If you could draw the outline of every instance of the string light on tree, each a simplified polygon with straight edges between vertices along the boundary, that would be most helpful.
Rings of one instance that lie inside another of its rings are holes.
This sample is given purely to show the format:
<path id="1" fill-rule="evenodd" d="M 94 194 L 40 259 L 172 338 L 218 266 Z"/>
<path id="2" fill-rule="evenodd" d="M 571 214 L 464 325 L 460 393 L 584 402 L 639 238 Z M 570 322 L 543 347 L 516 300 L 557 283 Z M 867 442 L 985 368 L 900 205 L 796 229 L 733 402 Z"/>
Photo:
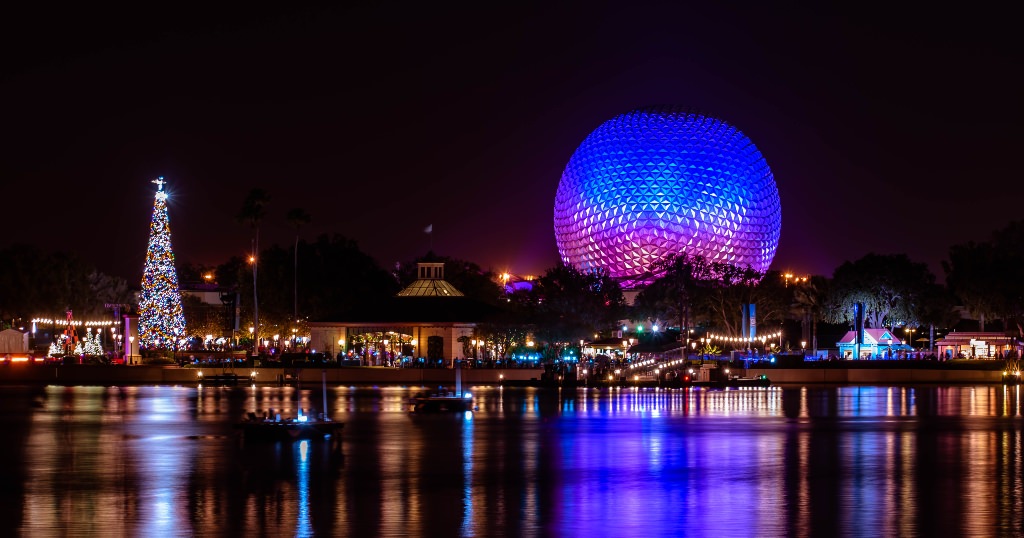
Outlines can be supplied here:
<path id="1" fill-rule="evenodd" d="M 157 186 L 143 277 L 140 302 L 139 333 L 140 342 L 143 346 L 170 348 L 185 334 L 185 324 L 174 261 L 166 202 L 167 194 L 163 189 L 164 181 L 161 177 L 153 181 Z"/>
<path id="2" fill-rule="evenodd" d="M 93 356 L 99 356 L 103 354 L 102 344 L 100 340 L 100 334 L 98 330 L 94 335 L 90 329 L 83 342 L 82 348 L 83 350 L 83 354 Z"/>

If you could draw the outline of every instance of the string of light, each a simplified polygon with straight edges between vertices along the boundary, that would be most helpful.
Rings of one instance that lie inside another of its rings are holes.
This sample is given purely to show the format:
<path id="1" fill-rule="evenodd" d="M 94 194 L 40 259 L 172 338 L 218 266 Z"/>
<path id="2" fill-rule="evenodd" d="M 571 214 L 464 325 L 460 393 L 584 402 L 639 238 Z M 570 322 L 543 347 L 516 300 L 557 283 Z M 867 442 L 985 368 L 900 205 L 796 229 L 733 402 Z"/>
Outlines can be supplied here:
<path id="1" fill-rule="evenodd" d="M 706 335 L 706 338 L 719 341 L 733 343 L 746 343 L 763 342 L 781 337 L 781 330 L 774 333 L 757 335 L 752 338 L 748 337 L 746 338 L 710 333 Z"/>
<path id="2" fill-rule="evenodd" d="M 35 318 L 30 321 L 37 324 L 58 324 L 62 326 L 87 326 L 85 327 L 94 326 L 110 326 L 116 324 L 117 322 L 108 320 L 104 321 L 89 321 L 75 320 L 69 321 L 65 319 L 56 320 L 47 318 Z"/>

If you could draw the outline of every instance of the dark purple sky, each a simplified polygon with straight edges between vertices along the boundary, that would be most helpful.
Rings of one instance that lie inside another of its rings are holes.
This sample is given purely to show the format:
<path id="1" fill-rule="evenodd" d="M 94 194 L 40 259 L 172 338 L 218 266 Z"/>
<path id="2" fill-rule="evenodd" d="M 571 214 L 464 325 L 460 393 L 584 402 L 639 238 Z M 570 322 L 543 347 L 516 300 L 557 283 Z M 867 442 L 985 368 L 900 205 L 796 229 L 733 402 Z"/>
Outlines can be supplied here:
<path id="1" fill-rule="evenodd" d="M 982 239 L 1021 215 L 1024 187 L 1019 166 L 1024 88 L 1016 18 L 1010 12 L 938 11 L 935 5 L 912 12 L 803 6 L 746 8 L 690 5 L 686 2 L 590 2 L 549 7 L 457 8 L 430 1 L 411 7 L 287 7 L 287 11 L 204 9 L 131 12 L 98 8 L 4 13 L 0 21 L 0 167 L 5 205 L 2 247 L 20 241 L 81 254 L 105 271 L 136 281 L 141 275 L 156 175 L 168 179 L 174 247 L 179 260 L 214 264 L 248 250 L 250 231 L 233 220 L 248 190 L 261 186 L 273 196 L 262 244 L 291 244 L 294 232 L 283 216 L 292 207 L 303 207 L 315 218 L 303 237 L 337 231 L 356 240 L 385 267 L 419 256 L 431 246 L 423 228 L 432 223 L 434 251 L 520 274 L 538 274 L 558 261 L 552 224 L 553 198 L 563 167 L 578 144 L 603 121 L 642 105 L 679 104 L 726 120 L 748 134 L 765 156 L 779 186 L 783 210 L 782 240 L 772 268 L 824 274 L 869 252 L 906 253 L 937 271 L 951 244 Z"/>

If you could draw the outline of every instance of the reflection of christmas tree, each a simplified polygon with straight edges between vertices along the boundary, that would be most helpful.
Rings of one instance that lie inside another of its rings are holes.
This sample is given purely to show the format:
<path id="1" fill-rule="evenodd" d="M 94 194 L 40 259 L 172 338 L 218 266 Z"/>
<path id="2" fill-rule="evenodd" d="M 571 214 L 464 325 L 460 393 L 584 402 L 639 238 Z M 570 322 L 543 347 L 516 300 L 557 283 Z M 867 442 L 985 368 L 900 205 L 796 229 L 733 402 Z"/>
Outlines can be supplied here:
<path id="1" fill-rule="evenodd" d="M 163 188 L 163 177 L 154 181 L 158 186 L 152 216 L 148 247 L 142 283 L 142 290 L 139 308 L 139 336 L 141 344 L 148 347 L 172 347 L 179 339 L 184 337 L 185 325 L 174 261 L 166 202 L 167 195 Z"/>

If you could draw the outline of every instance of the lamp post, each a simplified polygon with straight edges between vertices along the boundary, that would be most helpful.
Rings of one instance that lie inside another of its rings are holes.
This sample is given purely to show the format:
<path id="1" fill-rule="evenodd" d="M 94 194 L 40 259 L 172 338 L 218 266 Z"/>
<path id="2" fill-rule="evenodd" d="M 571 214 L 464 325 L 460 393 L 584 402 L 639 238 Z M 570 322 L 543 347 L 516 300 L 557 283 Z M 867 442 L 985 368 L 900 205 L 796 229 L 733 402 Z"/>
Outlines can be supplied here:
<path id="1" fill-rule="evenodd" d="M 805 357 L 806 356 L 805 352 L 806 346 L 806 341 L 801 341 L 801 347 L 802 353 Z"/>
<path id="2" fill-rule="evenodd" d="M 128 364 L 132 364 L 133 360 L 134 350 L 134 342 L 135 338 L 134 336 L 130 336 L 128 337 L 129 341 L 129 347 Z"/>

